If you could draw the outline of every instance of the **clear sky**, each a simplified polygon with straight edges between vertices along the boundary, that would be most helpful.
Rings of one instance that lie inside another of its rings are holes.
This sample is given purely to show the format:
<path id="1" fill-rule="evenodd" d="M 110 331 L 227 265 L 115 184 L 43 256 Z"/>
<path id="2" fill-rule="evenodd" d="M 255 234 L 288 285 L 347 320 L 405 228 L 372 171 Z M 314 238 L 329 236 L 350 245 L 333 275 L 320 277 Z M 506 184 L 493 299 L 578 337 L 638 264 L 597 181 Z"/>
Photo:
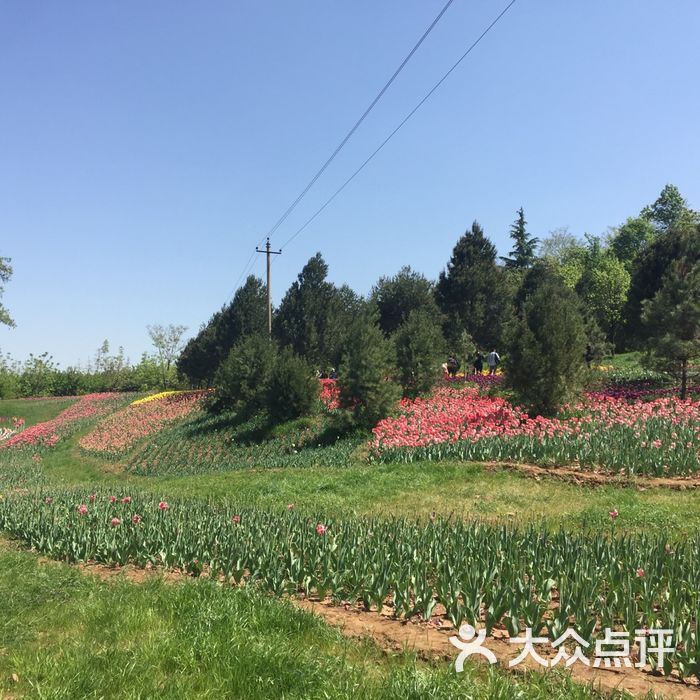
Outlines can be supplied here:
<path id="1" fill-rule="evenodd" d="M 136 360 L 148 348 L 147 323 L 185 323 L 192 333 L 230 298 L 250 253 L 346 133 L 444 4 L 444 0 L 281 0 L 192 3 L 174 0 L 34 2 L 0 0 L 0 255 L 11 257 L 15 272 L 3 299 L 18 324 L 15 329 L 0 328 L 0 348 L 18 359 L 47 350 L 64 366 L 90 357 L 105 338 Z M 310 256 L 320 250 L 330 266 L 330 279 L 366 294 L 376 280 L 408 264 L 434 280 L 444 267 L 459 236 L 477 218 L 503 255 L 509 250 L 508 229 L 521 205 L 535 236 L 566 225 L 573 234 L 601 234 L 653 201 L 667 181 L 676 184 L 693 208 L 700 208 L 700 53 L 698 0 L 518 0 L 497 26 L 344 193 L 273 261 L 273 296 L 276 303 Z M 386 136 L 505 6 L 508 0 L 456 0 L 365 123 L 271 242 L 281 246 Z M 264 256 L 256 256 L 254 272 L 264 276 Z"/>

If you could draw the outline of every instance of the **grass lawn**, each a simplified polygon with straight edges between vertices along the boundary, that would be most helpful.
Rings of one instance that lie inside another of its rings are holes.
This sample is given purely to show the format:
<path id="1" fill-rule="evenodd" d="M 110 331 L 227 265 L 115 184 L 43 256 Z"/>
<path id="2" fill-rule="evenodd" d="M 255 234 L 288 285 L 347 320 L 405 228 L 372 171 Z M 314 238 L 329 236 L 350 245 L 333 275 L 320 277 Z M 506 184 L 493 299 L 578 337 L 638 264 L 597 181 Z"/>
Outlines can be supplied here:
<path id="1" fill-rule="evenodd" d="M 16 417 L 25 419 L 25 427 L 53 419 L 63 410 L 75 402 L 75 398 L 60 398 L 56 399 L 26 399 L 0 400 L 0 416 L 7 418 Z"/>
<path id="2" fill-rule="evenodd" d="M 314 616 L 274 598 L 261 595 L 250 589 L 225 588 L 202 579 L 167 584 L 157 576 L 137 585 L 120 576 L 107 582 L 83 574 L 76 568 L 39 559 L 0 541 L 0 596 L 4 602 L 0 626 L 0 697 L 83 698 L 296 698 L 308 700 L 316 698 L 463 698 L 503 700 L 519 697 L 545 700 L 626 697 L 621 694 L 603 695 L 578 685 L 557 673 L 514 676 L 498 669 L 466 665 L 464 674 L 456 674 L 447 662 L 425 663 L 406 652 L 386 653 L 370 642 L 349 640 Z"/>
<path id="3" fill-rule="evenodd" d="M 175 477 L 144 477 L 123 474 L 117 464 L 85 455 L 70 440 L 59 444 L 45 456 L 43 465 L 51 481 L 89 486 L 104 484 L 125 485 L 164 496 L 215 496 L 249 505 L 282 508 L 293 502 L 298 509 L 317 513 L 357 513 L 428 518 L 432 512 L 463 518 L 503 519 L 519 523 L 545 520 L 551 527 L 606 529 L 610 526 L 608 512 L 616 508 L 621 514 L 616 524 L 617 529 L 647 530 L 660 528 L 678 537 L 700 531 L 700 490 L 679 491 L 608 486 L 593 487 L 568 483 L 554 478 L 537 480 L 504 467 L 496 470 L 469 463 L 366 464 L 359 462 L 348 468 L 326 467 L 248 470 Z"/>

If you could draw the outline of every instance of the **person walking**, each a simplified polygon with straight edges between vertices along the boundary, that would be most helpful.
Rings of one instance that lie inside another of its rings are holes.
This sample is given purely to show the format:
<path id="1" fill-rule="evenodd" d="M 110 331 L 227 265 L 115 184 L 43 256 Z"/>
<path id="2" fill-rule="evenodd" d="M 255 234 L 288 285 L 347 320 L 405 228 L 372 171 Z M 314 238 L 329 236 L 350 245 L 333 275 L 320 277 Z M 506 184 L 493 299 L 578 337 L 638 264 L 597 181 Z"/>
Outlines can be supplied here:
<path id="1" fill-rule="evenodd" d="M 494 348 L 488 355 L 487 358 L 487 362 L 489 369 L 489 375 L 492 376 L 496 374 L 497 367 L 500 362 L 500 357 Z"/>
<path id="2" fill-rule="evenodd" d="M 473 363 L 473 373 L 481 375 L 483 371 L 483 356 L 481 352 L 477 349 Z"/>

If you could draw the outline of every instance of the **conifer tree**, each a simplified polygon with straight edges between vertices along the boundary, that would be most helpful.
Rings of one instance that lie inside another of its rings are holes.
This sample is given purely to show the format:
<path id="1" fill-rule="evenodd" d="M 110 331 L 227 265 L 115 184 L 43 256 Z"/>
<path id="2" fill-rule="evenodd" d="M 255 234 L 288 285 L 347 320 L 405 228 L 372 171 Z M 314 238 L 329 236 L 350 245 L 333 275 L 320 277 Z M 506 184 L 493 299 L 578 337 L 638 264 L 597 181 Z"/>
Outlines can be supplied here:
<path id="1" fill-rule="evenodd" d="M 386 338 L 372 316 L 364 313 L 354 321 L 351 327 L 339 371 L 338 382 L 340 393 L 340 405 L 347 415 L 351 416 L 350 422 L 355 427 L 366 429 L 372 428 L 380 419 L 386 417 L 393 409 L 400 394 L 400 388 L 393 379 L 395 368 L 395 350 L 392 341 Z"/>
<path id="2" fill-rule="evenodd" d="M 396 361 L 404 396 L 414 398 L 420 394 L 427 393 L 440 375 L 440 367 L 445 355 L 445 345 L 440 324 L 436 319 L 423 309 L 417 309 L 410 312 L 407 318 L 397 331 L 394 337 L 396 348 Z"/>
<path id="3" fill-rule="evenodd" d="M 524 270 L 531 267 L 535 259 L 536 248 L 539 242 L 538 238 L 530 236 L 526 229 L 526 221 L 524 217 L 524 211 L 522 207 L 518 210 L 518 217 L 512 225 L 510 231 L 510 238 L 514 241 L 513 248 L 508 255 L 511 257 L 501 257 L 505 264 L 506 268 L 514 270 Z"/>
<path id="4" fill-rule="evenodd" d="M 654 367 L 669 373 L 680 381 L 680 397 L 683 401 L 687 395 L 688 378 L 692 360 L 700 356 L 700 260 L 686 256 L 672 262 L 664 276 L 661 286 L 652 299 L 648 299 L 643 302 L 642 321 L 648 331 L 646 363 Z"/>
<path id="5" fill-rule="evenodd" d="M 459 240 L 455 246 L 446 270 L 441 273 L 436 288 L 436 299 L 445 317 L 444 334 L 450 344 L 457 344 L 464 329 L 470 334 L 479 347 L 491 349 L 499 344 L 510 305 L 508 286 L 503 269 L 496 264 L 496 248 L 485 235 L 481 226 L 475 221 L 470 229 Z"/>
<path id="6" fill-rule="evenodd" d="M 506 379 L 510 387 L 514 389 L 520 401 L 535 415 L 553 416 L 562 404 L 574 398 L 581 389 L 585 378 L 585 366 L 586 334 L 578 298 L 572 290 L 568 289 L 561 278 L 545 269 L 537 271 L 537 284 L 530 286 L 531 292 L 522 302 L 521 311 L 509 327 L 506 358 Z"/>

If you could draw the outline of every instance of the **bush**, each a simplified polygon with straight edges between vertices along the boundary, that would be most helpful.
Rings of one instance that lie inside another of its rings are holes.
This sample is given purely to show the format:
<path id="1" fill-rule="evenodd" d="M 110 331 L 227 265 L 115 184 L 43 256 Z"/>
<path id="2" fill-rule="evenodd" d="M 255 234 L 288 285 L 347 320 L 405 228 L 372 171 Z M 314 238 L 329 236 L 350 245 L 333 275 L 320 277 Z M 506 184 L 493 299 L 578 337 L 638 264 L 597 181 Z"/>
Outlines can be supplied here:
<path id="1" fill-rule="evenodd" d="M 268 380 L 266 394 L 266 403 L 269 417 L 273 424 L 281 423 L 310 414 L 317 408 L 320 390 L 320 385 L 307 363 L 289 348 L 285 348 L 276 357 Z"/>
<path id="2" fill-rule="evenodd" d="M 214 411 L 233 410 L 243 415 L 251 415 L 266 405 L 267 389 L 276 354 L 276 346 L 266 337 L 254 335 L 246 338 L 233 346 L 229 354 L 217 371 L 215 378 L 217 397 L 213 405 Z"/>
<path id="3" fill-rule="evenodd" d="M 395 369 L 395 350 L 392 341 L 385 338 L 377 324 L 371 316 L 360 316 L 351 326 L 338 377 L 340 407 L 344 410 L 347 428 L 372 428 L 382 418 L 386 417 L 392 410 L 400 394 L 400 389 L 391 377 Z"/>

